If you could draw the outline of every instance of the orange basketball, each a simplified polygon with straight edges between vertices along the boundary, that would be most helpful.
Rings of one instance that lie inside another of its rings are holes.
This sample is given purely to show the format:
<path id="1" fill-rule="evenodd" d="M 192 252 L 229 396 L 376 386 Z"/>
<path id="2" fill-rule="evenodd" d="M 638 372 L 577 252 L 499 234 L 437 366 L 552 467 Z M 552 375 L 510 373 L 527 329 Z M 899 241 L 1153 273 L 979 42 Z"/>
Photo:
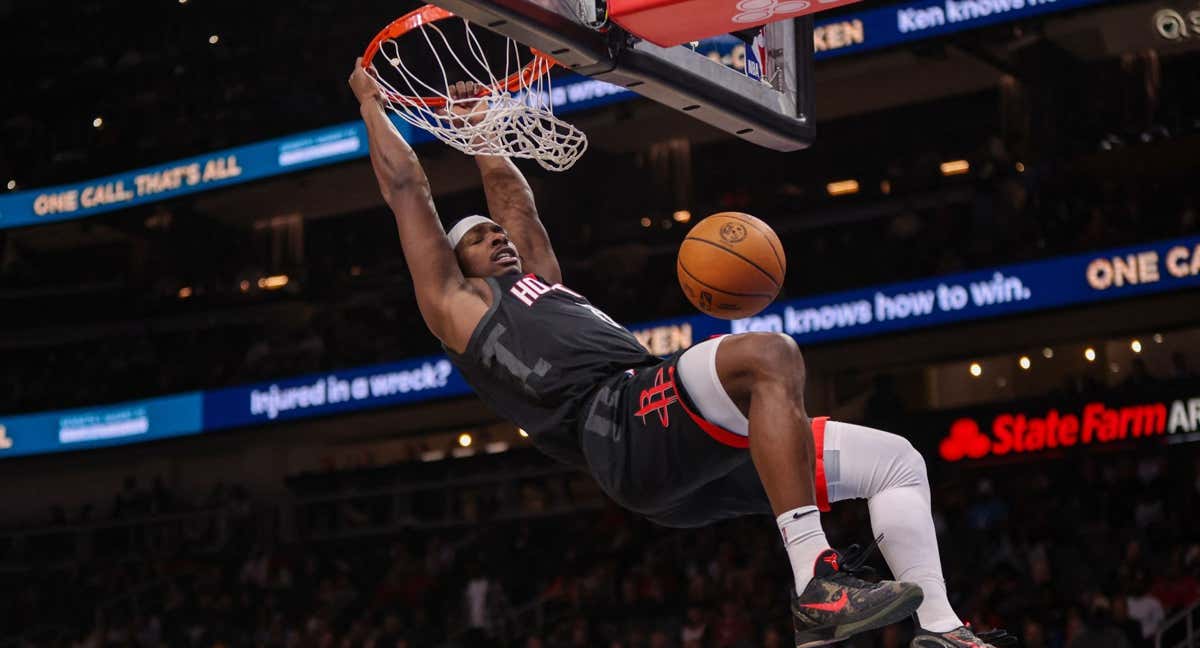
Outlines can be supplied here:
<path id="1" fill-rule="evenodd" d="M 779 238 L 766 223 L 748 214 L 733 212 L 722 212 L 707 217 L 692 228 L 681 245 L 677 261 L 677 274 L 683 291 L 691 303 L 705 313 L 723 319 L 738 319 L 756 314 L 772 302 L 779 293 L 786 270 L 786 259 Z"/>

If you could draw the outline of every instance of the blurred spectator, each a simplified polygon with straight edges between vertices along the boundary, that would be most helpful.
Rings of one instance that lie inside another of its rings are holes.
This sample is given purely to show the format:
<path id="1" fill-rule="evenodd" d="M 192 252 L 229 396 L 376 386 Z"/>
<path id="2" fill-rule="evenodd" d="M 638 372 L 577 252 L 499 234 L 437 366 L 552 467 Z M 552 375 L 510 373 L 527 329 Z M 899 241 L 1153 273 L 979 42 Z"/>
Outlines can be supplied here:
<path id="1" fill-rule="evenodd" d="M 650 634 L 649 648 L 675 648 L 666 632 L 660 630 L 656 630 Z"/>
<path id="2" fill-rule="evenodd" d="M 1144 642 L 1141 624 L 1130 617 L 1126 597 L 1118 596 L 1111 599 L 1113 625 L 1119 630 L 1131 646 L 1141 646 Z M 1026 636 L 1027 645 L 1029 640 Z"/>
<path id="3" fill-rule="evenodd" d="M 1008 514 L 1008 504 L 996 494 L 991 479 L 980 479 L 976 486 L 979 498 L 967 513 L 971 526 L 977 530 L 984 531 L 994 527 L 1006 519 Z"/>
<path id="4" fill-rule="evenodd" d="M 467 629 L 474 635 L 473 643 L 489 645 L 495 640 L 506 636 L 508 615 L 507 600 L 500 585 L 487 576 L 482 570 L 482 566 L 474 562 L 470 569 L 475 575 L 468 580 L 463 592 L 464 615 Z"/>
<path id="5" fill-rule="evenodd" d="M 706 638 L 707 623 L 705 619 L 703 610 L 697 606 L 692 606 L 687 609 L 686 619 L 681 630 L 680 639 L 681 643 L 684 648 L 697 648 L 704 645 Z"/>
<path id="6" fill-rule="evenodd" d="M 1168 615 L 1181 610 L 1196 601 L 1200 599 L 1200 583 L 1194 574 L 1197 568 L 1195 564 L 1188 566 L 1185 562 L 1184 547 L 1177 547 L 1170 554 L 1169 563 L 1164 570 L 1156 579 L 1150 591 L 1150 595 L 1156 600 L 1160 602 Z"/>
<path id="7" fill-rule="evenodd" d="M 744 645 L 752 638 L 752 630 L 745 611 L 739 601 L 731 600 L 722 601 L 720 614 L 714 625 L 714 637 L 715 645 L 719 648 L 730 648 Z"/>
<path id="8" fill-rule="evenodd" d="M 784 640 L 784 635 L 774 626 L 769 626 L 763 631 L 762 644 L 762 648 L 783 648 L 788 645 Z"/>
<path id="9" fill-rule="evenodd" d="M 1022 626 L 1022 630 L 1019 635 L 1023 643 L 1021 645 L 1025 648 L 1046 648 L 1047 646 L 1044 627 L 1037 621 L 1029 619 Z"/>
<path id="10" fill-rule="evenodd" d="M 1108 599 L 1098 595 L 1092 602 L 1090 613 L 1085 623 L 1085 629 L 1075 637 L 1067 644 L 1067 648 L 1134 648 L 1135 644 L 1131 644 L 1117 627 L 1113 623 L 1111 612 L 1111 605 Z"/>
<path id="11" fill-rule="evenodd" d="M 1127 599 L 1127 604 L 1129 616 L 1140 624 L 1143 639 L 1151 639 L 1165 617 L 1165 613 L 1162 603 L 1150 593 L 1146 575 L 1140 572 L 1134 575 L 1133 592 Z"/>

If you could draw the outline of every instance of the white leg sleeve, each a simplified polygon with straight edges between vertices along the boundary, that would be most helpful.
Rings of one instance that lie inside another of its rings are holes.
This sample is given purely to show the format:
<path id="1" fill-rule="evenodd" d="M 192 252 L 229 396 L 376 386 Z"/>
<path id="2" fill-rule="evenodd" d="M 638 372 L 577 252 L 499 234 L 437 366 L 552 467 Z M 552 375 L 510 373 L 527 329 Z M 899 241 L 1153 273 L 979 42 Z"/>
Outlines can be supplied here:
<path id="1" fill-rule="evenodd" d="M 924 460 L 906 439 L 883 431 L 830 420 L 825 425 L 823 455 L 830 502 L 859 498 L 867 499 L 874 534 L 884 536 L 879 548 L 896 579 L 921 585 L 925 598 L 917 613 L 921 627 L 931 631 L 945 632 L 963 625 L 948 602 L 931 511 L 931 496 Z"/>

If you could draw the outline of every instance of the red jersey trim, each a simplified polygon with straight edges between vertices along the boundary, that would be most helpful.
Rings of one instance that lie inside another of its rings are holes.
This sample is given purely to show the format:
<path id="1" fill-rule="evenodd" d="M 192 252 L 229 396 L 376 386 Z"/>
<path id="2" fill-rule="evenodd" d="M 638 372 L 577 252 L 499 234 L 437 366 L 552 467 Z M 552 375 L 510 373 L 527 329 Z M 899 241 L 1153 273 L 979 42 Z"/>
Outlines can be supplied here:
<path id="1" fill-rule="evenodd" d="M 824 444 L 825 426 L 829 417 L 817 417 L 812 420 L 812 430 L 816 455 L 814 481 L 815 493 L 818 508 L 822 512 L 827 512 L 831 510 L 828 492 L 828 488 L 824 460 Z"/>

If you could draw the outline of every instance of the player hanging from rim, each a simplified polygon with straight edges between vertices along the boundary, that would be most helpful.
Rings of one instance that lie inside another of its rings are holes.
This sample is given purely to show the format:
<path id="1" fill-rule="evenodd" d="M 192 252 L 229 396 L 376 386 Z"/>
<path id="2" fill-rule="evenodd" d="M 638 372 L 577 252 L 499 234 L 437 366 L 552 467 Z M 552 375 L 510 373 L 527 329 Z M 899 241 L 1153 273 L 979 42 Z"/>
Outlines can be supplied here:
<path id="1" fill-rule="evenodd" d="M 379 88 L 358 61 L 349 79 L 368 131 L 371 161 L 384 198 L 394 215 L 422 317 L 481 400 L 525 430 L 538 449 L 557 460 L 589 470 L 605 493 L 621 505 L 665 526 L 696 527 L 739 515 L 774 513 L 795 577 L 791 603 L 797 647 L 824 645 L 916 615 L 920 629 L 912 647 L 986 648 L 1007 645 L 1013 639 L 1002 632 L 974 635 L 951 609 L 943 580 L 924 461 L 907 440 L 883 431 L 807 416 L 803 399 L 805 368 L 798 346 L 789 336 L 767 333 L 728 335 L 703 342 L 664 360 L 650 354 L 629 331 L 561 283 L 560 268 L 525 178 L 508 157 L 476 156 L 491 216 L 464 217 L 446 234 L 437 216 L 429 184 L 416 155 L 390 122 Z M 855 576 L 867 556 L 855 548 L 843 555 L 828 546 L 819 518 L 830 502 L 865 497 L 881 552 L 898 581 L 867 582 Z M 480 119 L 487 105 L 469 100 L 476 88 L 460 82 L 450 91 L 459 119 Z"/>

